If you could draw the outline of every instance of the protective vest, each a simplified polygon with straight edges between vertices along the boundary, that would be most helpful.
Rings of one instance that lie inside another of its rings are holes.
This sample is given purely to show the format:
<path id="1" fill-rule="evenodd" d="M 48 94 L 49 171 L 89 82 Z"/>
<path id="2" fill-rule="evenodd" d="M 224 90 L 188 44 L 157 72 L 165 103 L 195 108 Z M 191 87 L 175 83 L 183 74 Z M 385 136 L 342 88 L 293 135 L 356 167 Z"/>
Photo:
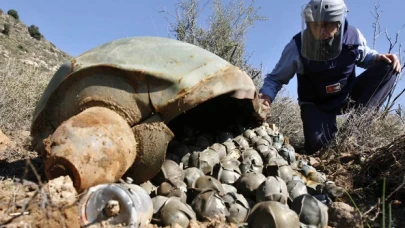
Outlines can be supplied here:
<path id="1" fill-rule="evenodd" d="M 311 61 L 305 58 L 301 54 L 301 32 L 294 36 L 293 38 L 299 51 L 304 70 L 302 74 L 297 74 L 298 94 L 298 98 L 300 102 L 308 102 L 313 103 L 323 110 L 333 110 L 339 108 L 346 100 L 353 86 L 354 78 L 356 77 L 355 68 L 356 59 L 359 53 L 358 48 L 359 44 L 359 34 L 356 28 L 348 25 L 346 20 L 344 30 L 341 53 L 334 59 L 326 61 Z"/>

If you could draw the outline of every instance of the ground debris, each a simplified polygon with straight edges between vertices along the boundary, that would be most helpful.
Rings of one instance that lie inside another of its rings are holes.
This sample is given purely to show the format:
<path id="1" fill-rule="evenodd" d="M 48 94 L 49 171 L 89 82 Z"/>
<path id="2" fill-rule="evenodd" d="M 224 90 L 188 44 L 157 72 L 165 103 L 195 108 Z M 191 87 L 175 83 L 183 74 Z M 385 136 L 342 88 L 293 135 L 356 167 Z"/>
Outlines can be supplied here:
<path id="1" fill-rule="evenodd" d="M 333 227 L 350 227 L 352 228 L 363 227 L 361 218 L 358 212 L 352 207 L 342 202 L 333 202 L 330 206 L 328 211 L 329 215 L 329 225 Z"/>
<path id="2" fill-rule="evenodd" d="M 48 194 L 51 201 L 54 205 L 61 206 L 70 205 L 74 204 L 77 200 L 77 192 L 73 185 L 73 183 L 70 177 L 68 176 L 62 176 L 57 178 L 56 178 L 49 181 L 44 187 L 45 192 Z"/>

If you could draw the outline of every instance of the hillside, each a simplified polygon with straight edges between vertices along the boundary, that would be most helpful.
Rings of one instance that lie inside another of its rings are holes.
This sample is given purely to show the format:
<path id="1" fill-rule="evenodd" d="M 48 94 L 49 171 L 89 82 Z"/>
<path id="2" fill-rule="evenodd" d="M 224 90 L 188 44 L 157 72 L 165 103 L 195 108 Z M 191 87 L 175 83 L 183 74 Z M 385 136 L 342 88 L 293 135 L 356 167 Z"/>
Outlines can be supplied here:
<path id="1" fill-rule="evenodd" d="M 58 49 L 55 45 L 43 38 L 38 40 L 31 36 L 28 29 L 28 26 L 21 21 L 16 19 L 4 12 L 0 11 L 0 31 L 4 31 L 5 27 L 9 26 L 9 30 L 8 34 L 0 33 L 0 64 L 7 64 L 10 60 L 15 59 L 29 66 L 34 66 L 46 71 L 55 71 L 62 62 L 71 58 L 68 54 Z"/>
<path id="2" fill-rule="evenodd" d="M 26 25 L 21 18 L 17 19 L 0 10 L 0 86 L 1 90 L 0 97 L 0 129 L 6 131 L 9 129 L 28 131 L 32 114 L 37 101 L 52 75 L 62 63 L 69 60 L 72 57 L 57 48 L 43 36 L 35 25 Z M 30 34 L 30 26 L 32 30 Z"/>

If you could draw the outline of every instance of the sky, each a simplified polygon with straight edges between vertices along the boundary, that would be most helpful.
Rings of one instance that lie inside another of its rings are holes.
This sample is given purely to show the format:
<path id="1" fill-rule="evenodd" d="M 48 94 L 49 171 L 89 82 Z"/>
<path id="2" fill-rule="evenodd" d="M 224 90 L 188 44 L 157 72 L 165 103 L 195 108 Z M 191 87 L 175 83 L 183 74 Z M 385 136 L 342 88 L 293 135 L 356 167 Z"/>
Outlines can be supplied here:
<path id="1" fill-rule="evenodd" d="M 169 12 L 173 13 L 176 0 L 0 0 L 0 8 L 5 12 L 10 9 L 14 9 L 18 11 L 21 20 L 28 26 L 32 24 L 37 25 L 41 33 L 58 48 L 72 56 L 76 56 L 88 50 L 115 39 L 136 36 L 149 36 L 174 37 L 161 10 L 164 9 Z M 264 73 L 270 73 L 276 64 L 284 47 L 296 33 L 301 30 L 301 19 L 300 14 L 301 8 L 308 0 L 256 0 L 255 5 L 260 8 L 258 13 L 270 19 L 266 21 L 258 21 L 253 28 L 248 31 L 246 45 L 246 52 L 251 54 L 250 63 L 258 68 L 263 62 Z M 389 43 L 385 36 L 385 29 L 394 40 L 396 33 L 405 22 L 403 15 L 405 6 L 405 0 L 382 0 L 379 4 L 381 28 L 383 32 L 377 39 L 375 49 L 382 54 L 388 51 Z M 366 38 L 369 46 L 373 48 L 373 42 L 374 0 L 345 0 L 349 12 L 347 17 L 350 24 L 358 28 Z M 294 77 L 287 86 L 287 90 L 290 96 L 296 97 L 296 77 Z M 405 29 L 400 33 L 398 43 L 405 42 Z M 397 87 L 396 94 L 405 87 L 404 78 Z M 405 106 L 405 94 L 399 103 Z M 206 20 L 199 20 L 200 25 L 205 26 Z M 357 68 L 357 74 L 361 73 L 363 69 Z M 392 51 L 398 54 L 398 46 Z M 208 0 L 201 0 L 202 4 Z M 203 16 L 208 12 L 208 7 Z"/>

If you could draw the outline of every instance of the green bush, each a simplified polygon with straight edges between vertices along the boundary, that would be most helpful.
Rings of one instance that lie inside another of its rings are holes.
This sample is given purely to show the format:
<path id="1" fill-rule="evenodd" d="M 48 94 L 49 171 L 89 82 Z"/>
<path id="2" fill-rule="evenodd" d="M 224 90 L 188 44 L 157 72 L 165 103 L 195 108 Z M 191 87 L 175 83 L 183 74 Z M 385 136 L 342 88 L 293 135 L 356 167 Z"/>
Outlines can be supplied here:
<path id="1" fill-rule="evenodd" d="M 22 51 L 27 52 L 29 51 L 21 44 L 20 44 L 17 46 L 18 48 L 19 49 Z"/>
<path id="2" fill-rule="evenodd" d="M 4 24 L 4 29 L 2 31 L 3 34 L 8 35 L 9 35 L 10 28 L 10 24 Z"/>
<path id="3" fill-rule="evenodd" d="M 18 20 L 19 20 L 19 16 L 17 11 L 13 9 L 11 9 L 8 11 L 8 15 L 12 16 L 13 17 Z"/>
<path id="4" fill-rule="evenodd" d="M 32 24 L 29 28 L 28 26 L 28 29 L 30 36 L 38 40 L 41 40 L 42 36 L 43 37 L 41 33 L 39 32 L 39 28 L 37 26 L 33 25 Z"/>

